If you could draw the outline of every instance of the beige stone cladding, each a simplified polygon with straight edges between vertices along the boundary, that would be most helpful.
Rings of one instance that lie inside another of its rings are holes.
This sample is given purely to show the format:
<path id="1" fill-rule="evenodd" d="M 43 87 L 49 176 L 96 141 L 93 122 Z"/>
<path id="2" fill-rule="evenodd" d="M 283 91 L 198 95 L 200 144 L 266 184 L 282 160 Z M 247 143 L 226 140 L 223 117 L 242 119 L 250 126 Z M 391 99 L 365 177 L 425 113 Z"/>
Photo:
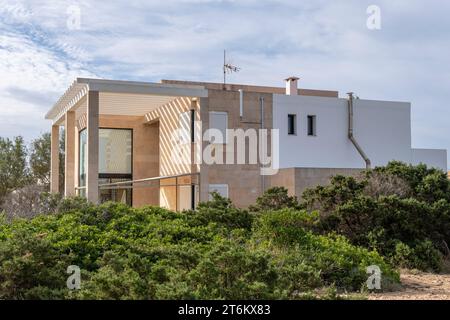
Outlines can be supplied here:
<path id="1" fill-rule="evenodd" d="M 112 128 L 133 129 L 133 180 L 135 180 L 159 176 L 159 124 L 155 123 L 150 125 L 144 125 L 142 116 L 103 115 L 99 116 L 99 128 Z M 139 207 L 145 205 L 159 205 L 159 190 L 155 187 L 149 188 L 134 188 L 132 202 L 134 207 Z M 78 130 L 83 130 L 85 126 L 84 115 L 78 121 Z"/>
<path id="2" fill-rule="evenodd" d="M 330 182 L 332 177 L 336 175 L 354 176 L 361 172 L 363 169 L 333 168 L 287 168 L 285 169 L 280 169 L 277 175 L 270 176 L 268 183 L 269 187 L 282 186 L 287 188 L 290 195 L 296 195 L 300 200 L 303 193 L 306 189 L 315 187 L 319 185 L 328 185 Z"/>
<path id="3" fill-rule="evenodd" d="M 228 141 L 228 144 L 215 145 L 214 148 L 217 152 L 222 152 L 224 164 L 207 164 L 203 163 L 201 167 L 202 190 L 207 193 L 205 183 L 214 184 L 227 184 L 230 198 L 237 207 L 245 207 L 254 203 L 257 197 L 261 194 L 265 178 L 260 173 L 259 159 L 257 164 L 248 164 L 249 139 L 246 139 L 245 147 L 246 151 L 246 164 L 236 164 L 236 154 L 234 154 L 234 160 L 232 164 L 226 163 L 227 152 L 230 152 L 232 142 L 236 151 L 237 141 Z M 235 129 L 240 128 L 244 130 L 261 128 L 261 102 L 260 98 L 264 98 L 264 128 L 268 129 L 272 129 L 272 94 L 268 93 L 252 92 L 243 91 L 243 115 L 241 119 L 240 114 L 240 95 L 239 91 L 217 90 L 209 89 L 208 99 L 207 103 L 201 103 L 202 111 L 203 130 L 209 129 L 208 112 L 212 111 L 227 112 L 228 116 L 228 129 Z M 210 143 L 205 142 L 204 147 Z M 270 150 L 270 143 L 267 149 Z"/>
<path id="4" fill-rule="evenodd" d="M 199 103 L 197 98 L 179 97 L 151 112 L 146 115 L 146 123 L 150 124 L 159 123 L 159 155 L 160 159 L 159 174 L 160 177 L 191 173 L 195 173 L 199 171 L 199 165 L 193 164 L 192 155 L 198 147 L 196 143 L 192 144 L 188 138 L 187 143 L 180 141 L 177 131 L 183 123 L 182 114 L 191 110 L 195 110 L 195 120 L 200 122 Z M 188 186 L 176 188 L 173 180 L 161 181 L 160 196 L 160 205 L 167 208 L 180 210 L 189 207 L 190 201 L 181 201 L 181 208 L 179 200 L 177 208 L 177 198 L 182 197 L 188 199 L 188 194 L 190 190 Z M 178 155 L 181 161 L 175 161 L 172 157 L 174 150 L 178 150 Z M 185 123 L 184 125 L 190 126 Z"/>

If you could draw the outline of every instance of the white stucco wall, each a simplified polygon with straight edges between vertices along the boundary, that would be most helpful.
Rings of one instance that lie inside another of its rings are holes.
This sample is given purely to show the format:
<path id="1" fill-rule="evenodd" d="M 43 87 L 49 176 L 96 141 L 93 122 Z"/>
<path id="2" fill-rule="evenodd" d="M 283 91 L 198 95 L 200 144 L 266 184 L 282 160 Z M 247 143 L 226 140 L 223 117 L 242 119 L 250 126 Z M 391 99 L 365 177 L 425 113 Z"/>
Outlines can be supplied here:
<path id="1" fill-rule="evenodd" d="M 273 127 L 280 130 L 280 168 L 301 167 L 324 168 L 365 168 L 365 163 L 348 138 L 348 122 L 347 99 L 333 98 L 283 95 L 275 94 L 273 98 Z M 354 103 L 354 136 L 370 159 L 373 166 L 385 165 L 392 160 L 398 160 L 413 164 L 413 152 L 411 148 L 411 129 L 410 104 L 403 102 L 377 101 L 357 99 Z M 297 135 L 287 135 L 287 114 L 296 114 L 297 128 Z M 307 136 L 307 115 L 316 115 L 316 136 Z M 431 161 L 430 164 L 438 163 L 442 164 L 440 156 L 435 155 L 423 157 L 417 153 L 416 157 L 424 158 L 423 162 Z"/>
<path id="2" fill-rule="evenodd" d="M 416 165 L 422 163 L 426 164 L 429 166 L 441 169 L 447 172 L 447 150 L 441 149 L 412 149 L 412 164 Z"/>

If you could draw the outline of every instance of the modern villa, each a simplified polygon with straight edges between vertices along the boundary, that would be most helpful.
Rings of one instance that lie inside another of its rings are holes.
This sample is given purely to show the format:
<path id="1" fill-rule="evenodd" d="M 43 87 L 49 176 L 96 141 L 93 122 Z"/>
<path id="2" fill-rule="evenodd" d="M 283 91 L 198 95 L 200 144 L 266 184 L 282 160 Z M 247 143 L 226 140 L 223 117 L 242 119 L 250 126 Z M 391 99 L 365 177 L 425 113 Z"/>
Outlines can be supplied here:
<path id="1" fill-rule="evenodd" d="M 291 77 L 285 80 L 286 87 L 272 87 L 166 80 L 156 83 L 77 78 L 47 114 L 46 119 L 52 120 L 51 165 L 51 192 L 62 192 L 67 196 L 80 195 L 95 203 L 111 200 L 124 202 L 134 206 L 157 205 L 177 210 L 194 208 L 198 202 L 208 200 L 213 190 L 229 198 L 239 207 L 249 206 L 266 190 L 273 186 L 285 186 L 290 194 L 300 196 L 306 188 L 325 183 L 335 174 L 353 174 L 369 167 L 384 165 L 393 159 L 413 164 L 422 163 L 447 171 L 447 150 L 417 149 L 411 148 L 411 104 L 406 102 L 379 101 L 360 99 L 351 94 L 343 98 L 335 91 L 298 89 L 298 78 Z M 65 190 L 58 190 L 59 182 L 59 138 L 61 126 L 65 128 Z"/>

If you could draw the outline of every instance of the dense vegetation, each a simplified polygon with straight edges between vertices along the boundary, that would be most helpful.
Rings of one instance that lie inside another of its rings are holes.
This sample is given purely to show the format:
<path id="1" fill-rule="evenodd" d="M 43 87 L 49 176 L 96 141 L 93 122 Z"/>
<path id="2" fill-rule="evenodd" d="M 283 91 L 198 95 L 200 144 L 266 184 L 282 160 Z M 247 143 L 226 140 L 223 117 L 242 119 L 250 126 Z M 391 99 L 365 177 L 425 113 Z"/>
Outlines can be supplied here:
<path id="1" fill-rule="evenodd" d="M 353 246 L 344 237 L 316 235 L 301 226 L 310 219 L 308 212 L 287 209 L 256 215 L 234 207 L 229 200 L 216 195 L 214 200 L 200 205 L 196 212 L 177 213 L 154 207 L 135 209 L 116 203 L 109 203 L 98 206 L 89 205 L 80 199 L 63 200 L 58 206 L 58 213 L 38 216 L 30 220 L 20 219 L 0 222 L 0 299 L 59 298 L 134 299 L 275 299 L 286 298 L 291 299 L 316 297 L 322 288 L 330 288 L 324 296 L 332 297 L 334 290 L 359 290 L 364 287 L 367 278 L 366 267 L 374 264 L 382 267 L 384 284 L 398 281 L 398 275 L 376 252 Z M 66 287 L 66 268 L 70 265 L 78 265 L 82 271 L 82 287 L 80 291 L 69 291 Z"/>
<path id="2" fill-rule="evenodd" d="M 27 146 L 24 140 L 20 135 L 12 139 L 0 137 L 0 209 L 6 210 L 12 207 L 17 193 L 21 193 L 18 198 L 25 197 L 31 193 L 35 196 L 39 192 L 48 191 L 50 180 L 50 153 L 51 138 L 50 133 L 43 133 L 41 136 L 35 139 Z M 64 135 L 63 133 L 59 148 L 60 160 L 60 190 L 62 190 L 64 181 Z"/>
<path id="3" fill-rule="evenodd" d="M 303 196 L 302 206 L 309 210 L 316 210 L 320 213 L 313 230 L 322 234 L 333 232 L 343 235 L 353 244 L 370 249 L 375 249 L 395 265 L 424 270 L 440 271 L 443 267 L 444 258 L 449 255 L 450 227 L 450 185 L 446 173 L 435 169 L 429 169 L 425 165 L 413 166 L 391 161 L 386 167 L 381 167 L 365 172 L 359 177 L 351 177 L 335 176 L 329 186 L 322 186 L 306 191 Z"/>
<path id="4" fill-rule="evenodd" d="M 356 177 L 335 176 L 330 185 L 307 190 L 299 201 L 283 188 L 271 188 L 248 209 L 235 208 L 230 200 L 214 194 L 212 201 L 201 203 L 196 210 L 179 213 L 156 207 L 131 208 L 121 204 L 111 203 L 95 206 L 80 198 L 62 199 L 58 196 L 42 194 L 34 204 L 32 216 L 4 213 L 0 221 L 0 299 L 282 299 L 340 298 L 342 293 L 366 291 L 367 267 L 375 264 L 382 269 L 382 288 L 386 290 L 399 281 L 397 266 L 436 271 L 442 270 L 449 253 L 448 243 L 450 239 L 450 201 L 449 182 L 444 172 L 421 165 L 414 167 L 394 161 L 387 166 L 364 172 Z M 66 287 L 68 265 L 78 265 L 83 273 L 81 290 L 70 291 Z"/>

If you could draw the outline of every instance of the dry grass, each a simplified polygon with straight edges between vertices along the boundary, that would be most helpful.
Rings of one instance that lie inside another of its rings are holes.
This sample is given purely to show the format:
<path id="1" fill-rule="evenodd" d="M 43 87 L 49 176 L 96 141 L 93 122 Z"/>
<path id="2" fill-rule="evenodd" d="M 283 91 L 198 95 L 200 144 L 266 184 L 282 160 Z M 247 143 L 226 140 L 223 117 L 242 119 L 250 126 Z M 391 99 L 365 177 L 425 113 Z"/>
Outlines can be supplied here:
<path id="1" fill-rule="evenodd" d="M 371 300 L 450 300 L 450 273 L 440 274 L 427 273 L 415 270 L 401 270 L 401 287 L 397 290 L 392 292 L 374 293 L 368 294 L 368 299 Z"/>

